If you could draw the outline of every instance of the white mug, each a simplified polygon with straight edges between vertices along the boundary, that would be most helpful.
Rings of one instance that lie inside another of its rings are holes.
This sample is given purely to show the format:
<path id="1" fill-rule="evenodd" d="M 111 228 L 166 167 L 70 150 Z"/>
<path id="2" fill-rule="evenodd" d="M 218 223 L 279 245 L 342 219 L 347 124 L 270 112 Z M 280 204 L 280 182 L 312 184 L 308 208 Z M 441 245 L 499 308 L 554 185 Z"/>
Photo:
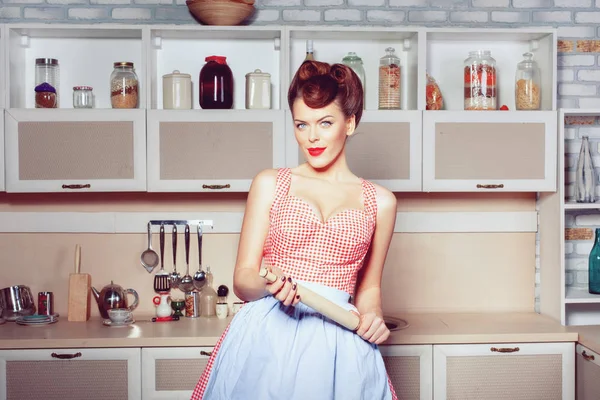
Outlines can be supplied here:
<path id="1" fill-rule="evenodd" d="M 216 312 L 217 318 L 221 319 L 225 319 L 228 315 L 228 304 L 226 303 L 217 303 L 216 306 Z"/>

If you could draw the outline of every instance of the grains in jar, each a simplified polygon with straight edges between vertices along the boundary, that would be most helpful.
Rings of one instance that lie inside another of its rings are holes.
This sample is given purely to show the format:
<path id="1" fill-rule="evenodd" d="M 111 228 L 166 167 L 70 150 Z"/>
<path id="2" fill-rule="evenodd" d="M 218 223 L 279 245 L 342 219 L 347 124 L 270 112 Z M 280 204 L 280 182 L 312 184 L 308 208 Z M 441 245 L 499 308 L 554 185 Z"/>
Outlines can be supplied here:
<path id="1" fill-rule="evenodd" d="M 134 70 L 132 62 L 115 62 L 113 71 L 110 78 L 111 88 L 111 104 L 113 108 L 137 108 L 139 99 L 139 87 L 138 78 Z"/>
<path id="2" fill-rule="evenodd" d="M 531 80 L 519 79 L 516 83 L 516 109 L 521 110 L 540 110 L 540 87 Z"/>
<path id="3" fill-rule="evenodd" d="M 400 109 L 400 98 L 401 94 L 400 89 L 401 74 L 400 61 L 399 57 L 396 56 L 394 48 L 390 47 L 385 49 L 386 55 L 380 59 L 379 74 L 379 109 Z"/>

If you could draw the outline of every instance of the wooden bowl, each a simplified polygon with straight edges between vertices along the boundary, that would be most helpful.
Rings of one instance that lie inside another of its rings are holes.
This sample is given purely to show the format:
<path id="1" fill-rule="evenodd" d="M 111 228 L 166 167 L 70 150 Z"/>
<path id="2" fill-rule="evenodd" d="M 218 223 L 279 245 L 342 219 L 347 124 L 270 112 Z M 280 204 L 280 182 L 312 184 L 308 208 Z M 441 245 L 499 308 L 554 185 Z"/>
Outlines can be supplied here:
<path id="1" fill-rule="evenodd" d="M 208 25 L 238 25 L 248 18 L 254 11 L 253 1 L 229 0 L 187 0 L 186 3 L 190 12 L 196 18 L 202 23 Z"/>

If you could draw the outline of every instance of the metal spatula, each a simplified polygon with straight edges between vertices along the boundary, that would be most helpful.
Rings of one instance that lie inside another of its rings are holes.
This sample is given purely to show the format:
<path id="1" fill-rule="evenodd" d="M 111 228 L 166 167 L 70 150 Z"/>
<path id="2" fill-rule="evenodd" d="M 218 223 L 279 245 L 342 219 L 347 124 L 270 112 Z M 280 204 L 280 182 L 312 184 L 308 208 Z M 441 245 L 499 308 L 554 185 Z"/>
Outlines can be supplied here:
<path id="1" fill-rule="evenodd" d="M 161 268 L 159 272 L 155 275 L 154 282 L 154 290 L 158 293 L 162 293 L 169 292 L 170 290 L 169 273 L 164 270 L 164 253 L 165 235 L 164 226 L 165 225 L 161 224 L 159 233 L 160 243 L 160 256 Z"/>

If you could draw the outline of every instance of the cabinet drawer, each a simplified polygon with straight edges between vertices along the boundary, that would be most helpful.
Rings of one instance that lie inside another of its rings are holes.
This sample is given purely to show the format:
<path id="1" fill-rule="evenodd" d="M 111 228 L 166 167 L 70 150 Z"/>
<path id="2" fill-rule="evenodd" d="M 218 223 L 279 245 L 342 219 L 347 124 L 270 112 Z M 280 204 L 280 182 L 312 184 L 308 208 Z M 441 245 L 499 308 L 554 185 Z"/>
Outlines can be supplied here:
<path id="1" fill-rule="evenodd" d="M 63 349 L 41 350 L 18 350 L 0 351 L 0 399 L 14 400 L 21 399 L 77 400 L 84 399 L 120 399 L 124 400 L 141 399 L 140 380 L 140 349 Z"/>
<path id="2" fill-rule="evenodd" d="M 8 110 L 6 114 L 6 184 L 8 192 L 89 191 L 142 191 L 146 189 L 145 178 L 145 112 L 141 110 L 52 110 L 52 115 L 45 110 Z"/>
<path id="3" fill-rule="evenodd" d="M 181 347 L 179 348 L 142 348 L 142 388 L 143 399 L 189 399 L 207 364 L 213 347 Z"/>
<path id="4" fill-rule="evenodd" d="M 481 399 L 504 399 L 519 400 L 543 399 L 570 400 L 574 399 L 574 343 L 511 343 L 505 344 L 458 345 L 434 345 L 434 398 L 439 399 L 472 400 Z"/>
<path id="5" fill-rule="evenodd" d="M 596 400 L 600 398 L 600 355 L 597 353 L 579 344 L 576 347 L 576 398 L 579 400 Z"/>
<path id="6" fill-rule="evenodd" d="M 556 150 L 557 146 L 556 113 L 552 111 L 540 112 L 491 112 L 487 111 L 447 112 L 424 112 L 424 148 L 423 187 L 427 191 L 556 191 Z"/>
<path id="7" fill-rule="evenodd" d="M 190 192 L 218 190 L 233 191 L 247 191 L 254 176 L 264 169 L 280 167 L 284 166 L 283 141 L 283 111 L 274 110 L 264 111 L 247 110 L 204 112 L 149 110 L 148 127 L 148 181 L 149 191 L 186 191 Z"/>

